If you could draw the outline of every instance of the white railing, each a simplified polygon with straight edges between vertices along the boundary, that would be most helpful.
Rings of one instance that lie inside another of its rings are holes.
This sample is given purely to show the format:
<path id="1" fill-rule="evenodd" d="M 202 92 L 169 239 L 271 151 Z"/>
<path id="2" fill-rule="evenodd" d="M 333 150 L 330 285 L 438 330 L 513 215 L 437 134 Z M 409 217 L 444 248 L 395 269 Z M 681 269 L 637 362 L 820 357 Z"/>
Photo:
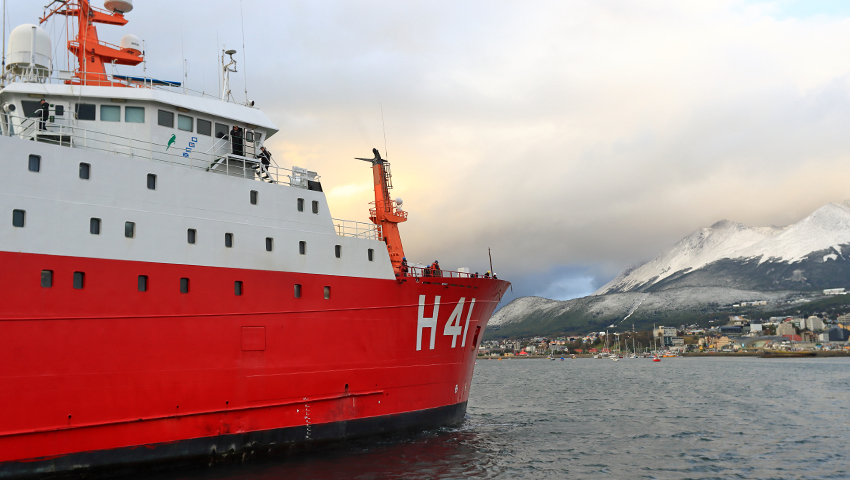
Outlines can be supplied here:
<path id="1" fill-rule="evenodd" d="M 380 226 L 375 224 L 348 220 L 336 219 L 332 219 L 337 235 L 375 240 L 381 240 L 382 235 Z"/>
<path id="2" fill-rule="evenodd" d="M 308 189 L 311 182 L 319 182 L 319 174 L 299 167 L 288 169 L 272 164 L 263 173 L 259 159 L 230 154 L 227 150 L 212 153 L 190 150 L 194 145 L 190 143 L 189 151 L 177 147 L 74 126 L 45 121 L 41 122 L 40 118 L 28 118 L 0 112 L 0 129 L 4 136 L 12 136 L 27 140 L 89 150 L 165 163 L 250 179 Z M 39 130 L 42 122 L 45 126 L 44 130 Z"/>

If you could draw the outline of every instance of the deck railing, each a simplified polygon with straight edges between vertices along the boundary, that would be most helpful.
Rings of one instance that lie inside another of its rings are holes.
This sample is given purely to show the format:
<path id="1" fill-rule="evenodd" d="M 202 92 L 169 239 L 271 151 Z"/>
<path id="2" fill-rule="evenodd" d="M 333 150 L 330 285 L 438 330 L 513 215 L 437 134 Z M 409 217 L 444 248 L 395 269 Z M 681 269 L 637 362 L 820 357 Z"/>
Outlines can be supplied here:
<path id="1" fill-rule="evenodd" d="M 178 147 L 75 126 L 46 121 L 42 122 L 39 117 L 24 117 L 0 112 L 0 125 L 3 135 L 57 145 L 90 150 L 159 162 L 254 180 L 258 180 L 301 188 L 310 188 L 310 182 L 318 182 L 320 177 L 317 173 L 298 167 L 290 169 L 280 167 L 273 163 L 265 169 L 261 168 L 259 159 L 232 154 L 227 151 L 201 152 L 197 150 L 186 151 Z M 44 123 L 44 130 L 40 129 L 40 123 Z M 194 146 L 192 141 L 190 148 Z"/>
<path id="2" fill-rule="evenodd" d="M 332 218 L 337 235 L 374 240 L 381 240 L 382 236 L 381 231 L 381 227 L 378 225 L 370 223 L 338 219 L 333 219 Z"/>
<path id="3" fill-rule="evenodd" d="M 408 272 L 406 276 L 411 277 L 434 278 L 483 278 L 494 279 L 494 277 L 485 277 L 485 275 L 468 272 L 443 270 L 441 269 L 433 269 L 429 266 L 424 267 L 412 266 L 408 266 Z"/>

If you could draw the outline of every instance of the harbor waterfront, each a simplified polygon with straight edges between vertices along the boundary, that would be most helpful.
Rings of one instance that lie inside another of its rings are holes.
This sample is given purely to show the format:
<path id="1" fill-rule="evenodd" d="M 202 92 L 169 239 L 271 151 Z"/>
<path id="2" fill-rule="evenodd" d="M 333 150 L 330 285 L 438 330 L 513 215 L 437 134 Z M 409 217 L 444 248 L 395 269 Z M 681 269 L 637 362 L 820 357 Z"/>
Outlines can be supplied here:
<path id="1" fill-rule="evenodd" d="M 670 358 L 661 362 L 641 361 L 607 362 L 575 361 L 477 361 L 466 418 L 461 427 L 368 443 L 338 447 L 281 458 L 155 476 L 160 480 L 208 478 L 227 479 L 289 478 L 296 479 L 444 479 L 467 478 L 528 479 L 571 478 L 688 479 L 845 479 L 850 468 L 850 432 L 846 418 L 846 400 L 850 394 L 850 365 L 846 358 L 809 358 L 766 360 L 752 357 Z"/>

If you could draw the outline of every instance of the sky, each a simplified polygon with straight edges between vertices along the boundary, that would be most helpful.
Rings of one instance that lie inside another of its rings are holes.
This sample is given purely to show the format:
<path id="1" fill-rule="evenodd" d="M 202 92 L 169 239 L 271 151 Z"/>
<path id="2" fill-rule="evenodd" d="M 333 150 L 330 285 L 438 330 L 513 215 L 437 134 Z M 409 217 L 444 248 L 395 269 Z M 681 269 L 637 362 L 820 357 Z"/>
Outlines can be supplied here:
<path id="1" fill-rule="evenodd" d="M 514 285 L 502 304 L 524 294 L 566 299 L 590 294 L 625 268 L 646 262 L 688 234 L 723 219 L 754 225 L 786 225 L 797 221 L 824 204 L 850 198 L 850 1 L 654 0 L 403 1 L 181 1 L 137 0 L 126 27 L 100 26 L 100 38 L 115 44 L 127 32 L 145 39 L 148 75 L 180 81 L 184 56 L 188 61 L 187 86 L 210 93 L 218 89 L 216 53 L 223 47 L 236 49 L 239 73 L 231 77 L 236 100 L 253 99 L 281 130 L 266 142 L 279 164 L 319 171 L 333 217 L 368 222 L 368 202 L 373 200 L 369 165 L 355 160 L 377 147 L 392 164 L 394 196 L 403 198 L 410 220 L 400 227 L 407 258 L 424 264 L 438 259 L 445 270 L 464 266 L 483 273 L 489 269 L 488 247 L 495 271 Z M 9 1 L 7 25 L 30 23 L 40 16 L 43 2 Z M 46 25 L 56 41 L 56 65 L 64 62 L 62 23 Z M 141 73 L 139 66 L 120 73 Z"/>

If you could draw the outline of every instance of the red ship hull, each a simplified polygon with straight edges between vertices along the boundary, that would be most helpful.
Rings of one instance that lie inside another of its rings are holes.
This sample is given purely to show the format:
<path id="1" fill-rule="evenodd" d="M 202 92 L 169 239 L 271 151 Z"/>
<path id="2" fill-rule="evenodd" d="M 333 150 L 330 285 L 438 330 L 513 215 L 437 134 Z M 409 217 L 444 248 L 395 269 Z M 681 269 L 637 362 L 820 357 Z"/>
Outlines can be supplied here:
<path id="1" fill-rule="evenodd" d="M 92 469 L 250 452 L 262 449 L 396 431 L 459 424 L 464 415 L 477 349 L 487 322 L 509 283 L 484 278 L 407 278 L 401 281 L 0 252 L 0 262 L 11 275 L 0 275 L 0 289 L 5 292 L 0 317 L 0 477 L 15 477 L 81 468 Z M 42 287 L 39 277 L 42 270 L 53 270 L 53 286 Z M 86 272 L 83 289 L 72 288 L 73 272 Z M 138 275 L 148 275 L 148 291 L 138 290 Z M 190 278 L 189 293 L 180 293 L 180 278 Z M 242 295 L 235 295 L 235 281 L 242 281 Z M 301 285 L 301 298 L 294 298 L 294 284 Z"/>

